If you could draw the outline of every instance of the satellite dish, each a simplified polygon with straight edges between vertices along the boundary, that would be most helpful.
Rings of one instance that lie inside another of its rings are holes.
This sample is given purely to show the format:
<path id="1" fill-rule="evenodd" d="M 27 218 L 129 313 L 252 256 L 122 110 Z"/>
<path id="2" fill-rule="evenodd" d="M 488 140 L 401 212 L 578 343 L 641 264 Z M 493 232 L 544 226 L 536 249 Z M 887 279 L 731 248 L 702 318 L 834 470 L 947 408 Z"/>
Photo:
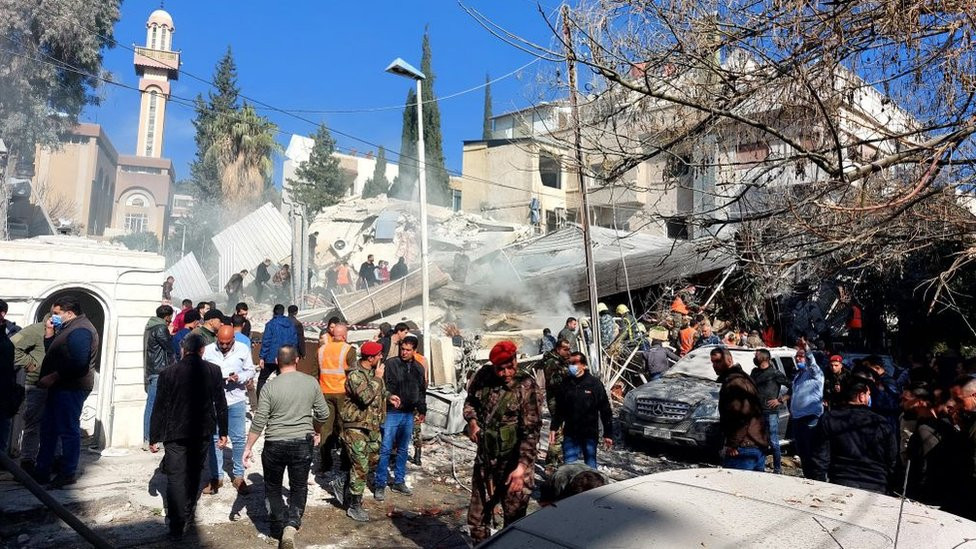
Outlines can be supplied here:
<path id="1" fill-rule="evenodd" d="M 341 239 L 336 239 L 331 246 L 334 251 L 338 253 L 343 252 L 347 247 L 347 242 Z"/>

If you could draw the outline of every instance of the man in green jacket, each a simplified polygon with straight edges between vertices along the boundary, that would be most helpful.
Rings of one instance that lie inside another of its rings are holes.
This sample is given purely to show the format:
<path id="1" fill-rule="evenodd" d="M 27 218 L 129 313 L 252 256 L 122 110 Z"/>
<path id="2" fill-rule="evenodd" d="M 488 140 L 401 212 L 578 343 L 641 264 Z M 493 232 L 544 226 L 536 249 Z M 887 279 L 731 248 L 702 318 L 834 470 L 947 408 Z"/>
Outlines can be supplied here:
<path id="1" fill-rule="evenodd" d="M 28 326 L 10 338 L 14 346 L 15 367 L 25 371 L 25 399 L 15 423 L 13 440 L 20 439 L 21 468 L 29 473 L 33 472 L 39 447 L 41 422 L 47 396 L 47 389 L 36 386 L 45 353 L 44 341 L 45 333 L 45 324 L 52 315 L 60 315 L 62 311 L 59 305 L 54 305 L 40 322 Z"/>

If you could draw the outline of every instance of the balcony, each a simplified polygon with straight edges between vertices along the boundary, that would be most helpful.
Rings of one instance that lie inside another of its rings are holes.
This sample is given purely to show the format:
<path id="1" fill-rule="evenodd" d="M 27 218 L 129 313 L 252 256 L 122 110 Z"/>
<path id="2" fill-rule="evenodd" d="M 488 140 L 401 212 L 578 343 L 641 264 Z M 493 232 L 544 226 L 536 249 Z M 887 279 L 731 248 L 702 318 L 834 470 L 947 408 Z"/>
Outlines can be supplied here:
<path id="1" fill-rule="evenodd" d="M 149 68 L 165 70 L 169 72 L 168 77 L 172 80 L 178 79 L 180 63 L 180 52 L 158 50 L 142 47 L 135 47 L 134 62 L 138 74 L 142 75 L 145 68 Z"/>
<path id="2" fill-rule="evenodd" d="M 588 193 L 591 207 L 595 207 L 602 206 L 609 207 L 613 205 L 639 208 L 644 206 L 647 201 L 647 192 L 627 187 L 630 185 L 636 185 L 636 183 L 629 183 L 610 186 L 603 186 L 601 187 L 591 186 Z M 593 185 L 594 181 L 592 179 L 588 184 Z"/>

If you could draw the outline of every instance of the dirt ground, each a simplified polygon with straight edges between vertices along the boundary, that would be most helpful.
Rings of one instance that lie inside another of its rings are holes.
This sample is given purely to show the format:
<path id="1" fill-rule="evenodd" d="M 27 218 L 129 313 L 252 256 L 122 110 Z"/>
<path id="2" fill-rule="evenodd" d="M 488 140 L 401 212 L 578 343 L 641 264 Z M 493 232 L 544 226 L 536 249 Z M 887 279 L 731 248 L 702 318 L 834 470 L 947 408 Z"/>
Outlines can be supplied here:
<path id="1" fill-rule="evenodd" d="M 298 547 L 314 548 L 391 547 L 459 548 L 471 546 L 465 526 L 475 445 L 461 435 L 426 440 L 422 468 L 408 464 L 408 482 L 415 494 L 409 497 L 387 490 L 386 502 L 376 502 L 368 489 L 363 501 L 371 519 L 369 523 L 355 523 L 339 508 L 324 477 L 310 479 L 309 494 L 303 526 L 298 535 Z M 54 493 L 57 498 L 115 547 L 173 547 L 166 537 L 164 499 L 165 477 L 156 470 L 161 456 L 134 449 L 116 456 L 85 452 L 83 473 L 77 485 Z M 197 511 L 197 523 L 180 546 L 228 549 L 277 546 L 269 535 L 260 457 L 246 475 L 253 488 L 248 496 L 239 496 L 228 484 L 214 496 L 202 496 Z M 9 473 L 0 473 L 0 548 L 85 547 L 82 539 L 39 504 L 35 498 L 11 479 Z M 713 466 L 699 455 L 640 444 L 632 448 L 619 439 L 611 451 L 599 451 L 600 468 L 615 481 L 672 469 Z M 537 509 L 538 488 L 529 507 L 530 513 Z M 545 442 L 540 444 L 540 455 L 544 455 Z M 792 472 L 791 463 L 786 460 L 787 471 Z M 547 427 L 540 438 L 547 440 Z"/>

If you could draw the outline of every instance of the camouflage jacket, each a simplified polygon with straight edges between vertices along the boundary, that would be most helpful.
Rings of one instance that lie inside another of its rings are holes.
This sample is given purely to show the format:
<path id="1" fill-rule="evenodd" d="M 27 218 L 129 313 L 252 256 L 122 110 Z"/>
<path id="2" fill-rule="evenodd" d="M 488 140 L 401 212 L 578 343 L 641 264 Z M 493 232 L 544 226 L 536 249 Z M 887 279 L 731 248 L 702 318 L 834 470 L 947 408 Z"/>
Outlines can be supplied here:
<path id="1" fill-rule="evenodd" d="M 544 358 L 542 367 L 545 381 L 545 397 L 550 415 L 555 415 L 555 401 L 557 389 L 568 376 L 568 366 L 565 360 L 560 356 L 554 352 L 550 352 Z"/>
<path id="2" fill-rule="evenodd" d="M 386 411 L 386 401 L 388 396 L 383 379 L 375 376 L 375 371 L 364 368 L 358 364 L 347 372 L 345 386 L 346 398 L 341 407 L 340 414 L 344 428 L 357 428 L 378 432 L 385 421 Z"/>
<path id="3" fill-rule="evenodd" d="M 518 371 L 510 387 L 497 377 L 491 365 L 481 367 L 472 380 L 464 406 L 465 421 L 476 420 L 480 429 L 477 459 L 482 463 L 514 466 L 517 461 L 530 471 L 536 458 L 541 426 L 541 410 L 538 387 L 532 375 L 525 371 Z"/>

